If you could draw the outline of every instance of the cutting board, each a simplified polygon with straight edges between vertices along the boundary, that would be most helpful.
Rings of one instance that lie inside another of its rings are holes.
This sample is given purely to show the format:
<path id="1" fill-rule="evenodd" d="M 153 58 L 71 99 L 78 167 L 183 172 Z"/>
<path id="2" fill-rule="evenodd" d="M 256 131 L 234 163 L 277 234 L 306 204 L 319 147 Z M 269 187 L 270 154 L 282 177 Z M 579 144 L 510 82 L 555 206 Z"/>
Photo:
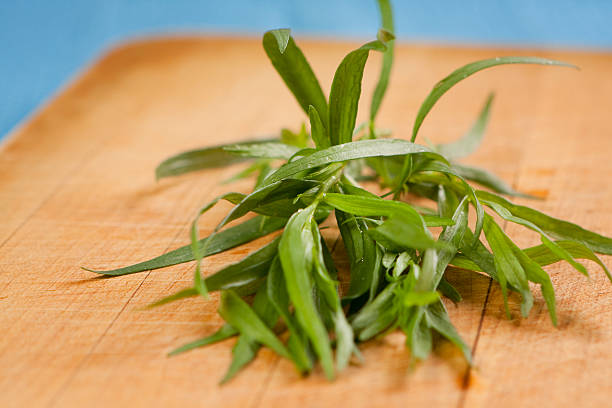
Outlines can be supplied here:
<path id="1" fill-rule="evenodd" d="M 565 265 L 548 266 L 557 293 L 560 327 L 552 327 L 540 295 L 528 319 L 519 318 L 516 299 L 511 299 L 512 320 L 505 319 L 500 289 L 485 276 L 451 269 L 449 278 L 465 299 L 458 305 L 448 304 L 450 317 L 476 356 L 470 370 L 455 349 L 442 341 L 429 360 L 413 365 L 400 332 L 362 345 L 364 364 L 351 366 L 333 382 L 327 382 L 318 368 L 309 378 L 300 378 L 289 363 L 266 350 L 228 385 L 217 385 L 231 359 L 232 340 L 167 359 L 168 350 L 212 332 L 223 323 L 216 313 L 219 298 L 186 300 L 151 310 L 142 307 L 192 283 L 192 264 L 110 279 L 100 279 L 79 267 L 112 268 L 140 261 L 188 243 L 188 226 L 199 206 L 224 191 L 248 191 L 251 181 L 220 185 L 240 167 L 208 171 L 155 182 L 154 166 L 168 156 L 187 149 L 277 134 L 282 126 L 296 130 L 305 117 L 268 62 L 258 40 L 233 38 L 175 38 L 145 40 L 120 46 L 93 63 L 8 138 L 0 149 L 0 348 L 0 406 L 201 406 L 278 407 L 521 406 L 606 406 L 612 396 L 612 287 L 599 269 L 589 262 L 590 280 Z M 491 90 L 496 93 L 490 125 L 482 148 L 465 162 L 491 169 L 519 190 L 542 197 L 528 205 L 612 236 L 612 120 L 612 54 L 599 53 L 398 45 L 390 92 L 382 107 L 379 125 L 393 130 L 395 137 L 408 138 L 416 111 L 434 83 L 464 63 L 497 55 L 530 54 L 560 59 L 579 65 L 582 70 L 529 66 L 508 66 L 486 71 L 461 83 L 440 101 L 422 126 L 421 141 L 451 141 L 467 130 Z M 325 88 L 329 89 L 335 67 L 355 43 L 299 41 Z M 258 247 L 265 239 L 205 260 L 204 270 L 207 275 Z M 365 73 L 363 113 L 371 95 L 380 59 L 374 54 Z M 201 221 L 201 235 L 209 232 L 229 207 L 222 204 Z M 506 228 L 521 246 L 537 244 L 537 237 L 515 225 Z M 343 261 L 342 243 L 338 243 L 334 256 Z M 603 259 L 612 268 L 611 257 Z"/>

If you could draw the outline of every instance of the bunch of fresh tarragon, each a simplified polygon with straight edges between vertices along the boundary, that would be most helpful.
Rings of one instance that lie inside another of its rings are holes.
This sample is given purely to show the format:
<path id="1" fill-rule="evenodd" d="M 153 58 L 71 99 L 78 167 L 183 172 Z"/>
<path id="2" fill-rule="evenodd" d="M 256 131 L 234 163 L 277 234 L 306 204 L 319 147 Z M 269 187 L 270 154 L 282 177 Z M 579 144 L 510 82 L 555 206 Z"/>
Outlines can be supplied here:
<path id="1" fill-rule="evenodd" d="M 159 301 L 156 305 L 221 290 L 219 313 L 226 323 L 214 334 L 176 349 L 172 355 L 236 336 L 232 363 L 223 381 L 228 380 L 253 359 L 262 345 L 291 360 L 300 373 L 307 374 L 318 361 L 328 379 L 347 366 L 353 355 L 359 357 L 358 343 L 399 329 L 406 334 L 406 344 L 415 359 L 426 359 L 432 348 L 432 332 L 436 332 L 459 347 L 469 362 L 471 353 L 450 322 L 441 295 L 457 302 L 462 298 L 444 277 L 448 264 L 488 275 L 500 285 L 508 314 L 508 291 L 520 293 L 522 316 L 528 316 L 534 299 L 528 282 L 538 284 L 554 325 L 556 324 L 555 295 L 551 280 L 542 267 L 563 260 L 585 275 L 587 271 L 577 258 L 593 260 L 611 275 L 595 253 L 612 254 L 612 239 L 514 203 L 501 196 L 521 195 L 498 178 L 484 170 L 457 164 L 454 160 L 472 152 L 480 142 L 487 122 L 492 98 L 488 98 L 471 131 L 454 143 L 429 147 L 414 143 L 422 122 L 439 98 L 458 82 L 483 69 L 504 64 L 572 65 L 534 57 L 502 57 L 474 62 L 460 68 L 436 84 L 418 111 L 410 140 L 385 138 L 376 128 L 376 117 L 387 87 L 393 59 L 393 22 L 389 0 L 378 0 L 383 22 L 377 39 L 347 54 L 338 67 L 327 99 L 307 61 L 287 29 L 268 31 L 263 38 L 264 48 L 273 65 L 306 114 L 311 125 L 297 133 L 284 130 L 279 139 L 250 141 L 185 152 L 164 161 L 155 171 L 158 178 L 250 160 L 253 164 L 235 178 L 256 175 L 255 189 L 249 194 L 226 193 L 203 207 L 191 226 L 191 244 L 150 260 L 116 270 L 95 272 L 107 275 L 119 276 L 196 260 L 194 285 Z M 282 233 L 255 252 L 205 278 L 199 269 L 202 259 L 282 229 Z M 322 221 L 334 217 L 350 262 L 350 281 L 347 292 L 340 294 L 336 267 L 320 231 Z M 382 70 L 371 102 L 369 122 L 356 128 L 356 118 L 364 67 L 371 52 L 383 52 Z M 513 243 L 490 213 L 538 232 L 542 244 L 522 249 Z M 197 222 L 199 217 L 221 199 L 235 205 L 209 236 L 199 240 Z M 398 200 L 407 192 L 433 201 L 438 207 L 433 210 Z M 363 180 L 378 180 L 385 194 L 381 197 L 361 187 Z M 475 209 L 474 229 L 468 227 L 469 206 Z M 226 229 L 225 225 L 252 213 L 256 215 Z M 438 235 L 431 232 L 429 227 L 443 227 Z"/>

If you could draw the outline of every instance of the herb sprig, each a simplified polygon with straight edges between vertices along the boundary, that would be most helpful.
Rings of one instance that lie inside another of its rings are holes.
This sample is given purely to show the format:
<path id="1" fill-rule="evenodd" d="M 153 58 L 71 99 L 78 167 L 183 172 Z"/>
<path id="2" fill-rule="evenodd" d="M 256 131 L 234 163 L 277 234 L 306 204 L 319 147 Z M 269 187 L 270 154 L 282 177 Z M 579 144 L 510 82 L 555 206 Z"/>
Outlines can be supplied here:
<path id="1" fill-rule="evenodd" d="M 456 142 L 429 147 L 415 143 L 421 125 L 436 102 L 457 83 L 481 70 L 504 64 L 532 64 L 573 67 L 563 62 L 534 57 L 502 57 L 478 61 L 461 67 L 436 84 L 419 109 L 409 140 L 383 138 L 375 122 L 386 91 L 393 61 L 393 18 L 388 0 L 378 0 L 383 25 L 376 39 L 349 53 L 337 67 L 328 100 L 306 58 L 287 29 L 268 31 L 263 38 L 263 47 L 273 65 L 308 117 L 310 131 L 303 126 L 297 134 L 284 129 L 278 139 L 248 141 L 185 152 L 165 160 L 156 170 L 157 179 L 249 160 L 253 164 L 231 180 L 256 174 L 256 184 L 251 194 L 226 193 L 202 207 L 191 226 L 191 244 L 138 264 L 97 273 L 116 277 L 196 260 L 194 285 L 153 303 L 152 307 L 221 290 L 219 313 L 226 322 L 216 333 L 173 350 L 170 356 L 237 336 L 231 366 L 222 381 L 228 381 L 255 357 L 261 345 L 292 361 L 301 374 L 309 373 L 318 361 L 330 380 L 355 357 L 361 358 L 357 343 L 400 329 L 406 336 L 406 344 L 415 359 L 426 359 L 432 349 L 433 331 L 455 344 L 470 362 L 470 350 L 452 325 L 440 296 L 459 302 L 462 298 L 444 277 L 449 264 L 488 275 L 500 285 L 509 318 L 508 293 L 513 290 L 521 295 L 520 313 L 527 318 L 534 301 L 529 282 L 539 285 L 553 324 L 557 323 L 554 288 L 543 266 L 564 260 L 585 276 L 589 272 L 577 259 L 596 261 L 612 282 L 611 274 L 595 253 L 612 255 L 612 239 L 512 202 L 501 196 L 524 196 L 487 171 L 454 162 L 474 151 L 482 140 L 494 95 L 490 95 L 470 131 Z M 202 259 L 283 229 L 282 234 L 245 258 L 205 278 L 199 272 Z M 321 235 L 321 223 L 334 215 L 350 264 L 350 284 L 345 294 L 339 291 L 338 274 L 325 239 Z M 364 67 L 371 52 L 383 52 L 383 66 L 372 99 L 368 123 L 355 127 Z M 542 245 L 522 249 L 513 243 L 490 213 L 539 233 Z M 235 205 L 209 237 L 198 238 L 198 218 L 222 199 Z M 394 200 L 384 199 L 358 185 L 369 177 L 393 194 Z M 405 191 L 434 201 L 436 210 L 419 207 L 399 199 Z M 470 205 L 475 209 L 476 219 L 474 230 L 468 224 Z M 228 229 L 224 226 L 251 213 L 256 215 Z M 437 237 L 428 227 L 443 227 Z"/>

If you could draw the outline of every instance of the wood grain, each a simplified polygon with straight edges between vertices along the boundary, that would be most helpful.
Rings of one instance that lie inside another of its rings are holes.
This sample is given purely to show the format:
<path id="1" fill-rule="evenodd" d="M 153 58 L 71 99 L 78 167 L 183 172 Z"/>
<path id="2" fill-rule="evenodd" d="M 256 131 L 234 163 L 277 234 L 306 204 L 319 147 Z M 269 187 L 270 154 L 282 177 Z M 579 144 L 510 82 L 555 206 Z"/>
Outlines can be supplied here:
<path id="1" fill-rule="evenodd" d="M 465 382 L 466 366 L 453 348 L 442 344 L 430 359 L 413 368 L 400 333 L 364 345 L 365 366 L 352 366 L 331 384 L 317 371 L 307 379 L 300 379 L 290 365 L 267 350 L 229 385 L 216 385 L 230 361 L 231 341 L 168 359 L 164 354 L 178 345 L 212 332 L 222 323 L 216 313 L 217 299 L 185 301 L 154 310 L 141 310 L 144 305 L 192 282 L 190 264 L 113 279 L 98 279 L 78 267 L 116 267 L 144 259 L 187 243 L 187 225 L 200 204 L 229 188 L 218 183 L 235 172 L 236 168 L 211 171 L 154 183 L 154 166 L 167 156 L 185 149 L 276 133 L 281 127 L 296 127 L 305 118 L 266 59 L 257 40 L 188 38 L 150 40 L 121 46 L 101 59 L 11 136 L 0 152 L 0 316 L 0 406 L 252 406 L 491 406 L 604 406 L 612 395 L 612 292 L 602 273 L 589 264 L 590 281 L 564 266 L 549 267 L 559 300 L 560 329 L 551 328 L 540 297 L 529 319 L 503 319 L 499 290 L 484 277 L 455 269 L 450 276 L 466 299 L 459 306 L 449 305 L 451 318 L 475 352 L 476 365 Z M 480 78 L 464 82 L 440 101 L 423 126 L 421 135 L 437 142 L 458 137 L 468 126 L 491 89 L 497 96 L 485 145 L 469 161 L 493 170 L 520 189 L 547 195 L 545 200 L 529 204 L 612 236 L 612 191 L 606 178 L 612 173 L 609 111 L 612 92 L 612 54 L 529 52 L 577 63 L 583 71 L 532 67 L 504 67 L 479 74 Z M 470 60 L 525 51 L 401 45 L 398 49 L 392 88 L 382 108 L 380 121 L 398 137 L 407 137 L 420 102 L 438 79 Z M 355 44 L 302 41 L 303 48 L 327 90 L 337 63 Z M 204 267 L 208 274 L 259 246 L 261 241 L 206 260 Z M 367 67 L 363 101 L 369 100 L 379 60 Z M 204 235 L 229 207 L 220 206 L 200 225 Z M 533 244 L 533 236 L 514 226 L 510 231 L 520 244 Z M 250 184 L 240 182 L 230 188 L 245 192 Z M 334 256 L 342 260 L 341 244 Z"/>

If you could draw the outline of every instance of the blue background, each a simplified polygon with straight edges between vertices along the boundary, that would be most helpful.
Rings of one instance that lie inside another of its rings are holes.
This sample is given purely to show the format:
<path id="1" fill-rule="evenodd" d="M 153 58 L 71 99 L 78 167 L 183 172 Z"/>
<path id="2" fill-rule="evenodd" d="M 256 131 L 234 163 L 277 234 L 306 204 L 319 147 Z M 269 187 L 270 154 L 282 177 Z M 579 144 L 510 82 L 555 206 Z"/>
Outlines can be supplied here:
<path id="1" fill-rule="evenodd" d="M 378 26 L 378 17 L 375 0 L 265 0 L 259 1 L 237 0 L 212 1 L 182 0 L 0 0 L 0 138 L 48 98 L 77 71 L 103 50 L 121 41 L 150 34 L 171 33 L 224 33 L 258 35 L 270 28 L 291 27 L 296 35 L 334 36 L 338 35 L 350 38 L 369 38 L 375 34 Z M 458 0 L 419 1 L 395 0 L 396 35 L 402 40 L 466 44 L 492 44 L 546 47 L 583 48 L 612 50 L 612 0 Z"/>

